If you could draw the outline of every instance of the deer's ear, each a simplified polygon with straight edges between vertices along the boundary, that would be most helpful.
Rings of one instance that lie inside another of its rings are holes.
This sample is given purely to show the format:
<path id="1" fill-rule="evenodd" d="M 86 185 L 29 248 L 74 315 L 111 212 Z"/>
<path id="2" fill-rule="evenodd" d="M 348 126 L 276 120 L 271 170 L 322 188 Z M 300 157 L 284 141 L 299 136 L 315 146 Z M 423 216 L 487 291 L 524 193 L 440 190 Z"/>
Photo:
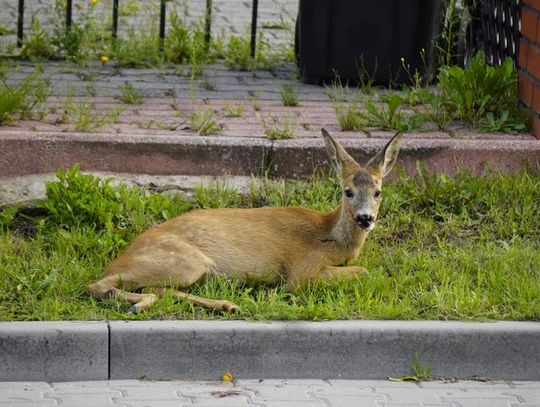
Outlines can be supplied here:
<path id="1" fill-rule="evenodd" d="M 337 171 L 342 177 L 344 179 L 355 172 L 360 168 L 359 164 L 355 161 L 335 139 L 323 128 L 321 130 L 324 139 L 327 152 L 329 157 Z"/>
<path id="2" fill-rule="evenodd" d="M 371 158 L 367 165 L 378 173 L 383 177 L 387 176 L 390 172 L 395 164 L 397 160 L 401 144 L 402 132 L 397 132 L 381 151 L 378 152 L 375 156 Z"/>

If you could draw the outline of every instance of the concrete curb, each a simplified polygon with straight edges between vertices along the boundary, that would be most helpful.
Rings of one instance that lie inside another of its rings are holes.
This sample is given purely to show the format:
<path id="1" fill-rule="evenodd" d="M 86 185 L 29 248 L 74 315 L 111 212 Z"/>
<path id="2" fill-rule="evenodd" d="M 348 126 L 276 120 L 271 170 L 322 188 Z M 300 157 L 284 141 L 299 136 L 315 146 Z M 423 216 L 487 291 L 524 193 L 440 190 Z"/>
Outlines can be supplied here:
<path id="1" fill-rule="evenodd" d="M 303 378 L 308 379 L 380 379 L 411 373 L 410 361 L 417 352 L 422 364 L 433 364 L 432 376 L 463 377 L 478 376 L 509 380 L 540 380 L 540 322 L 511 322 L 477 323 L 434 321 L 333 321 L 329 322 L 277 321 L 268 323 L 236 321 L 112 321 L 108 322 L 28 322 L 0 323 L 0 365 L 4 367 L 0 373 L 0 381 L 41 380 L 46 381 L 135 379 L 144 377 L 150 379 L 219 380 L 223 372 L 230 371 L 239 379 Z"/>
<path id="2" fill-rule="evenodd" d="M 260 138 L 213 136 L 144 136 L 68 133 L 27 133 L 3 131 L 0 136 L 0 176 L 9 177 L 51 172 L 80 163 L 83 170 L 123 173 L 202 175 L 250 175 L 265 169 L 276 175 L 290 178 L 309 177 L 315 168 L 326 168 L 329 164 L 321 138 L 272 141 Z M 488 166 L 506 173 L 519 171 L 525 165 L 540 165 L 540 142 L 535 140 L 483 139 L 469 140 L 447 139 L 417 139 L 405 139 L 398 163 L 409 173 L 415 173 L 416 162 L 421 160 L 429 171 L 453 174 L 465 168 L 478 173 Z M 338 137 L 343 145 L 362 163 L 387 141 L 383 138 L 362 139 Z"/>
<path id="3" fill-rule="evenodd" d="M 0 322 L 0 381 L 60 381 L 101 380 L 108 377 L 109 351 L 109 330 L 106 322 Z"/>

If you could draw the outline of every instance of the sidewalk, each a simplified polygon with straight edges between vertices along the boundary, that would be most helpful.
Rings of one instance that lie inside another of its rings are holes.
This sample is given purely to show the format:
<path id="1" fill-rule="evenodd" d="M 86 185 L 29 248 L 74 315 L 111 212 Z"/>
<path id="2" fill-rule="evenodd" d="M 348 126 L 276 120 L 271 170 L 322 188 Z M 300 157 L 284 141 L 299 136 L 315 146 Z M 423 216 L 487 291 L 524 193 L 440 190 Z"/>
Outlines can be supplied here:
<path id="1" fill-rule="evenodd" d="M 0 382 L 0 407 L 51 407 L 56 406 L 91 407 L 120 406 L 128 407 L 219 406 L 252 406 L 283 407 L 306 406 L 345 407 L 349 406 L 370 407 L 428 406 L 435 407 L 540 407 L 540 382 L 495 382 L 461 381 L 453 383 L 440 381 L 415 383 L 381 381 L 341 380 L 263 380 L 241 380 L 235 383 L 175 381 L 161 382 L 126 380 L 119 381 L 50 383 L 40 382 Z"/>
<path id="2" fill-rule="evenodd" d="M 45 63 L 42 76 L 51 81 L 52 94 L 46 105 L 46 114 L 39 119 L 21 121 L 0 128 L 0 178 L 52 172 L 79 162 L 83 170 L 161 175 L 249 175 L 265 172 L 282 177 L 294 178 L 310 176 L 315 168 L 328 168 L 328 162 L 320 132 L 321 127 L 328 128 L 359 161 L 367 159 L 395 133 L 389 131 L 355 132 L 341 131 L 331 102 L 324 87 L 302 84 L 294 79 L 294 67 L 286 66 L 277 71 L 237 72 L 227 70 L 222 64 L 206 66 L 204 77 L 193 80 L 177 75 L 170 69 L 117 69 L 113 65 L 85 67 L 63 63 Z M 479 173 L 490 167 L 507 173 L 518 171 L 528 164 L 535 166 L 540 162 L 540 142 L 528 134 L 483 134 L 461 128 L 453 128 L 451 133 L 435 130 L 405 134 L 399 165 L 410 173 L 415 173 L 416 162 L 421 161 L 429 171 L 455 173 L 466 168 Z M 75 124 L 62 119 L 67 106 L 75 104 L 84 118 L 84 105 L 94 114 L 103 114 L 119 109 L 123 110 L 116 119 L 97 129 L 77 130 Z M 203 137 L 190 127 L 193 112 L 212 112 L 221 132 Z M 140 105 L 122 105 L 118 99 L 120 88 L 127 82 L 144 96 L 144 103 Z M 287 121 L 292 125 L 294 137 L 287 140 L 269 140 L 265 133 L 265 125 L 282 129 Z M 297 88 L 300 107 L 285 107 L 280 100 L 280 90 L 285 83 Z M 19 69 L 8 72 L 8 81 L 14 83 L 35 70 L 29 63 L 22 63 Z M 240 106 L 244 111 L 241 117 L 231 117 L 230 106 Z"/>

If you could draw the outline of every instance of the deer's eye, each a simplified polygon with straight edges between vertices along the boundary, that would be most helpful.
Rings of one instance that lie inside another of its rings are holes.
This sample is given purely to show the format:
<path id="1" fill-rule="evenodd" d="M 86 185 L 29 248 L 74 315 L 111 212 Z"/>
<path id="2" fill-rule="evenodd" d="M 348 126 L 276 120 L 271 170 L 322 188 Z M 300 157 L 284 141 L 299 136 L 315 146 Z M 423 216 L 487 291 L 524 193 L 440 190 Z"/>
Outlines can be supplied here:
<path id="1" fill-rule="evenodd" d="M 375 198 L 380 198 L 381 196 L 381 190 L 377 190 L 374 195 Z"/>
<path id="2" fill-rule="evenodd" d="M 349 198 L 353 198 L 354 196 L 354 192 L 352 190 L 348 189 L 347 188 L 344 192 L 346 197 Z"/>

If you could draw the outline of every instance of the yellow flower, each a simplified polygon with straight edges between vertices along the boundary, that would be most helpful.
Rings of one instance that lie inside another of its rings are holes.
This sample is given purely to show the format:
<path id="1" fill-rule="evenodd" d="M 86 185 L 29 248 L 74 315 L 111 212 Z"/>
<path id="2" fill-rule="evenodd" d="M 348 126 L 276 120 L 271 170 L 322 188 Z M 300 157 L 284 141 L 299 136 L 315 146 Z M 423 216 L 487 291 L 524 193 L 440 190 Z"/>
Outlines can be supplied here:
<path id="1" fill-rule="evenodd" d="M 400 58 L 402 64 L 406 63 L 405 62 L 405 58 L 403 57 Z"/>
<path id="2" fill-rule="evenodd" d="M 222 380 L 225 382 L 230 382 L 234 381 L 234 378 L 231 372 L 225 372 L 222 376 Z"/>
<path id="3" fill-rule="evenodd" d="M 98 0 L 91 0 L 91 5 L 95 6 L 100 1 Z"/>
<path id="4" fill-rule="evenodd" d="M 105 63 L 109 62 L 110 58 L 106 55 L 101 55 L 100 60 L 102 64 L 107 64 Z"/>

